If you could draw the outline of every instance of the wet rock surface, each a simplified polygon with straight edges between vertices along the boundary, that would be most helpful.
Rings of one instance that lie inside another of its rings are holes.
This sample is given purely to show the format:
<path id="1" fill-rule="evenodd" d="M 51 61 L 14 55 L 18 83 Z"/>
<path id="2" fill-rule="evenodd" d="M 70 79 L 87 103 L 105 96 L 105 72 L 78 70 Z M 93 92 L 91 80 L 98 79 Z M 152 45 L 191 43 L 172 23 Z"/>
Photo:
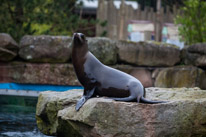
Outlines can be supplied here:
<path id="1" fill-rule="evenodd" d="M 206 91 L 198 88 L 177 88 L 173 89 L 163 88 L 147 88 L 147 93 L 146 97 L 153 100 L 168 100 L 168 103 L 151 105 L 151 104 L 140 104 L 133 102 L 130 103 L 126 102 L 119 102 L 103 98 L 95 98 L 89 99 L 81 109 L 77 113 L 75 110 L 76 101 L 81 97 L 82 91 L 78 90 L 74 90 L 61 93 L 53 92 L 47 92 L 41 93 L 38 99 L 36 114 L 38 128 L 45 134 L 49 135 L 66 136 L 64 137 L 73 136 L 110 137 L 139 137 L 152 136 L 156 137 L 161 136 L 206 136 Z"/>

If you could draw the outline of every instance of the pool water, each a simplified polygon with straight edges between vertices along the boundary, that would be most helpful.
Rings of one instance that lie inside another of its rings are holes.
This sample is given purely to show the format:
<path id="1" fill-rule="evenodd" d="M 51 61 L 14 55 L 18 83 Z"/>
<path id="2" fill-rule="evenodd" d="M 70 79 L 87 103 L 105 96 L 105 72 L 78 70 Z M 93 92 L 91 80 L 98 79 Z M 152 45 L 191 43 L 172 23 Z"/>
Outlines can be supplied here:
<path id="1" fill-rule="evenodd" d="M 27 97 L 4 96 L 3 96 L 0 96 L 0 137 L 48 137 L 40 132 L 37 127 L 35 117 L 35 109 L 37 101 L 37 98 Z"/>
<path id="2" fill-rule="evenodd" d="M 35 91 L 58 91 L 62 92 L 60 91 L 65 91 L 75 89 L 82 89 L 84 88 L 80 86 L 76 86 L 60 85 L 53 85 L 37 84 L 29 84 L 13 83 L 0 83 L 0 89 L 15 90 L 26 90 L 30 91 L 28 90 Z"/>
<path id="3" fill-rule="evenodd" d="M 29 93 L 29 91 L 32 92 L 43 92 L 48 90 L 61 92 L 64 91 L 74 89 L 83 89 L 83 87 L 77 86 L 68 86 L 46 85 L 26 84 L 8 83 L 0 83 L 0 133 L 0 137 L 46 137 L 48 136 L 42 134 L 38 129 L 36 123 L 35 114 L 38 94 L 37 96 L 27 96 L 27 94 L 23 95 L 25 96 L 20 96 L 19 90 L 24 90 Z M 12 90 L 11 94 L 7 94 L 7 90 Z"/>

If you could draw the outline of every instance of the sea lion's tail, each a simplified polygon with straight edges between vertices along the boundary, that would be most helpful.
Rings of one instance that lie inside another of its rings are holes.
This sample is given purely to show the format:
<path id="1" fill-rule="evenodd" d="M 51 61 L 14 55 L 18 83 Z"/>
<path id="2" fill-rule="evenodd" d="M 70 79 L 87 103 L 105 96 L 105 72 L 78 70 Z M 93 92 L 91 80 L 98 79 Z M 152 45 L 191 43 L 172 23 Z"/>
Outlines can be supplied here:
<path id="1" fill-rule="evenodd" d="M 146 91 L 144 87 L 144 93 L 143 97 L 146 98 Z"/>
<path id="2" fill-rule="evenodd" d="M 155 101 L 147 100 L 146 98 L 142 97 L 141 96 L 140 101 L 141 103 L 152 104 L 165 103 L 167 103 L 167 101 Z"/>
<path id="3" fill-rule="evenodd" d="M 153 104 L 163 103 L 167 103 L 167 101 L 155 101 L 147 100 L 146 97 L 146 91 L 144 87 L 144 92 L 143 97 L 140 98 L 140 103 Z"/>

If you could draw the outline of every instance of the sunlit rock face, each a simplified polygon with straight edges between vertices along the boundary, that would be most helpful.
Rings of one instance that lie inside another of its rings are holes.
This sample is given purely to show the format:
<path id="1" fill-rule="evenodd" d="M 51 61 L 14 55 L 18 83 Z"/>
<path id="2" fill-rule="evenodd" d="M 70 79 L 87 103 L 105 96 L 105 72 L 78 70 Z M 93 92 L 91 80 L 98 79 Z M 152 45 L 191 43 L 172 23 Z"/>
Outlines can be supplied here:
<path id="1" fill-rule="evenodd" d="M 27 35 L 23 37 L 22 38 L 20 42 L 20 47 L 19 56 L 23 59 L 30 62 L 45 63 L 62 63 L 68 61 L 71 57 L 71 43 L 72 39 L 71 37 L 61 36 L 47 36 L 49 35 L 32 36 Z"/>
<path id="2" fill-rule="evenodd" d="M 7 62 L 13 60 L 17 55 L 19 48 L 19 47 L 15 40 L 8 34 L 4 33 L 0 33 L 0 62 L 3 61 L 3 62 Z"/>
<path id="3" fill-rule="evenodd" d="M 166 136 L 206 136 L 206 91 L 198 88 L 176 88 L 171 89 L 167 88 L 147 88 L 146 98 L 153 100 L 167 100 L 169 103 L 151 105 L 133 102 L 119 102 L 104 98 L 93 98 L 88 100 L 79 111 L 75 111 L 75 104 L 82 94 L 82 90 L 74 90 L 60 93 L 58 92 L 47 92 L 41 93 L 38 99 L 36 114 L 38 128 L 45 134 L 50 135 L 54 135 L 66 137 L 75 136 L 108 137 L 125 137 Z"/>

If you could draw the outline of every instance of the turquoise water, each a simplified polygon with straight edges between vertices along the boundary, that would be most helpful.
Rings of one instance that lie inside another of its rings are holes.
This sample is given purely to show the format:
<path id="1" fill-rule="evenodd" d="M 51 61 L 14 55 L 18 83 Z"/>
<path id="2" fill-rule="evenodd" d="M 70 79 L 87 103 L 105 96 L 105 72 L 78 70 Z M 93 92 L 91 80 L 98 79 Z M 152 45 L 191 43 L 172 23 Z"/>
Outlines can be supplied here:
<path id="1" fill-rule="evenodd" d="M 74 86 L 58 85 L 45 85 L 41 84 L 43 85 L 39 84 L 28 84 L 12 83 L 0 83 L 0 89 L 5 89 L 20 90 L 24 90 L 39 91 L 49 91 L 47 90 L 54 91 L 65 91 L 73 89 L 81 89 L 84 87 L 78 86 Z"/>

